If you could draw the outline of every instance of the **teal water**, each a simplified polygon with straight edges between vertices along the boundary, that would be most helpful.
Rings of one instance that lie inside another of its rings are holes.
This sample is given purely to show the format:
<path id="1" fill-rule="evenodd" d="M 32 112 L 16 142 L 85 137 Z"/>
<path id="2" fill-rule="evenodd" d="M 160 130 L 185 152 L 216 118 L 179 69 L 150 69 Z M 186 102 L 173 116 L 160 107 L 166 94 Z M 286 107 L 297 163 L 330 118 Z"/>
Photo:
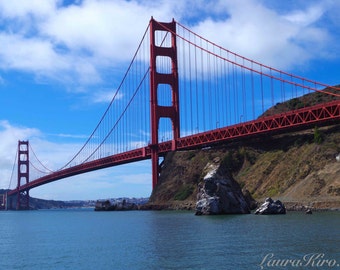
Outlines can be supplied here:
<path id="1" fill-rule="evenodd" d="M 99 212 L 91 210 L 39 210 L 41 211 L 0 212 L 0 269 L 113 269 L 329 269 L 340 268 L 340 212 L 319 212 L 312 215 L 290 212 L 286 215 L 278 216 L 235 215 L 223 216 L 196 216 L 191 212 L 161 211 Z M 281 259 L 281 266 L 275 264 L 277 259 Z"/>

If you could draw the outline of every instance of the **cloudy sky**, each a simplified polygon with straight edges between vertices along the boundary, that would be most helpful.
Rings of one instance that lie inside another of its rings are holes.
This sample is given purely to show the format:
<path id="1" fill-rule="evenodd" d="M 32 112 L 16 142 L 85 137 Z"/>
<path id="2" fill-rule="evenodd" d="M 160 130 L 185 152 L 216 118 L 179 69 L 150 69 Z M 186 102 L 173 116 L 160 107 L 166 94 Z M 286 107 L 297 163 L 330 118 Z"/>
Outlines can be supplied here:
<path id="1" fill-rule="evenodd" d="M 37 156 L 48 168 L 57 169 L 66 163 L 81 146 L 96 125 L 111 99 L 129 63 L 152 16 L 157 20 L 166 22 L 174 19 L 199 34 L 232 51 L 265 64 L 311 79 L 332 85 L 340 84 L 340 16 L 340 0 L 288 0 L 282 1 L 260 0 L 198 0 L 166 1 L 138 0 L 134 1 L 116 0 L 0 0 L 0 188 L 8 188 L 18 140 L 29 140 Z M 150 160 L 140 163 L 102 170 L 58 181 L 32 190 L 31 196 L 49 199 L 93 199 L 126 196 L 149 196 L 151 192 L 151 173 Z"/>

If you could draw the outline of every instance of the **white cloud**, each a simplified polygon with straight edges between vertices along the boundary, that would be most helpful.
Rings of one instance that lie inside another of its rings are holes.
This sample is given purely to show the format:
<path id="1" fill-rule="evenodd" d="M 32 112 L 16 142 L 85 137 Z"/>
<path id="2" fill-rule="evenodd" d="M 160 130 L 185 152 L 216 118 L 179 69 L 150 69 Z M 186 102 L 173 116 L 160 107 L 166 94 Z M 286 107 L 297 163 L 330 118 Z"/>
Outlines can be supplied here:
<path id="1" fill-rule="evenodd" d="M 46 134 L 49 136 L 54 136 L 64 138 L 69 138 L 80 139 L 84 139 L 84 140 L 88 138 L 88 135 L 70 134 L 58 133 L 60 134 Z"/>
<path id="2" fill-rule="evenodd" d="M 315 48 L 324 49 L 329 39 L 329 35 L 326 29 L 319 28 L 313 25 L 322 15 L 324 11 L 318 6 L 314 6 L 289 13 L 281 16 L 279 12 L 268 8 L 258 2 L 241 0 L 243 1 L 220 1 L 218 6 L 231 16 L 223 20 L 215 21 L 209 18 L 199 23 L 193 30 L 225 48 L 244 56 L 267 65 L 288 70 L 300 65 L 305 65 L 307 61 L 316 57 Z"/>
<path id="3" fill-rule="evenodd" d="M 3 46 L 0 50 L 0 68 L 5 69 L 12 69 L 32 73 L 38 77 L 45 77 L 62 82 L 75 88 L 79 85 L 87 85 L 102 83 L 102 77 L 101 72 L 104 68 L 121 67 L 122 61 L 130 61 L 146 28 L 152 13 L 164 18 L 163 13 L 168 13 L 164 6 L 160 9 L 161 3 L 155 5 L 150 1 L 143 3 L 123 1 L 87 0 L 80 2 L 76 5 L 61 6 L 61 1 L 49 1 L 41 0 L 27 1 L 15 0 L 13 1 L 1 1 L 0 6 L 0 19 L 4 19 L 0 27 L 0 42 Z"/>
<path id="4" fill-rule="evenodd" d="M 76 152 L 82 145 L 82 143 L 55 143 L 45 140 L 43 134 L 37 129 L 11 125 L 8 121 L 2 120 L 0 124 L 0 188 L 7 188 L 10 182 L 14 161 L 16 165 L 15 157 L 18 145 L 18 140 L 28 140 L 32 148 L 30 151 L 30 160 L 37 169 L 48 172 L 44 167 L 39 164 L 40 161 L 47 169 L 56 170 L 65 165 L 67 161 L 71 159 Z M 33 168 L 30 172 L 30 178 L 35 178 L 43 175 L 39 175 Z M 16 179 L 12 179 L 11 188 L 15 187 L 16 183 Z M 14 171 L 14 177 L 16 177 L 16 171 Z M 35 155 L 39 158 L 38 162 Z M 34 154 L 32 151 L 33 148 Z"/>
<path id="5" fill-rule="evenodd" d="M 58 10 L 53 17 L 52 15 L 47 22 L 41 26 L 42 32 L 51 37 L 57 42 L 65 45 L 72 50 L 84 50 L 88 53 L 104 59 L 107 57 L 111 59 L 114 57 L 118 60 L 125 60 L 131 57 L 131 53 L 136 47 L 138 41 L 136 37 L 141 34 L 146 26 L 136 25 L 133 27 L 128 27 L 134 24 L 128 22 L 129 19 L 134 18 L 146 21 L 142 17 L 142 12 L 138 11 L 139 6 L 134 6 L 121 1 L 114 2 L 100 1 L 84 1 L 84 4 L 80 6 L 72 6 Z"/>
<path id="6" fill-rule="evenodd" d="M 332 8 L 340 7 L 335 1 L 314 2 L 283 12 L 265 6 L 266 2 L 242 0 L 238 1 L 181 1 L 175 5 L 168 1 L 83 0 L 74 5 L 62 6 L 62 1 L 33 0 L 29 1 L 13 0 L 0 2 L 0 18 L 4 19 L 0 33 L 0 68 L 5 69 L 13 69 L 28 72 L 62 82 L 67 85 L 89 85 L 102 83 L 104 78 L 103 69 L 122 67 L 122 62 L 130 61 L 152 15 L 159 21 L 170 21 L 173 17 L 179 21 L 193 18 L 197 21 L 188 21 L 194 31 L 224 47 L 245 56 L 272 66 L 289 70 L 297 65 L 304 65 L 310 60 L 321 56 L 326 58 L 331 34 L 325 27 L 316 26 L 316 22 L 320 21 L 326 12 L 333 15 Z"/>
<path id="7" fill-rule="evenodd" d="M 95 92 L 93 96 L 93 100 L 91 100 L 95 103 L 107 103 L 111 102 L 111 101 L 113 97 L 115 92 L 112 90 L 108 90 L 110 91 L 99 91 Z M 121 99 L 123 96 L 123 94 L 119 92 L 115 97 L 115 100 Z"/>
<path id="8" fill-rule="evenodd" d="M 16 34 L 0 34 L 0 42 L 2 46 L 0 50 L 0 67 L 3 69 L 12 69 L 32 73 L 39 77 L 40 76 L 47 77 L 65 83 L 71 83 L 75 80 L 82 84 L 89 84 L 101 82 L 100 76 L 89 58 L 78 58 L 77 56 L 70 54 L 59 54 L 55 49 L 53 45 L 49 40 L 33 37 L 29 38 Z"/>
<path id="9" fill-rule="evenodd" d="M 58 70 L 62 70 L 67 69 L 69 64 L 64 57 L 60 57 L 53 49 L 52 45 L 50 42 L 35 38 L 26 38 L 20 35 L 14 34 L 0 34 L 0 43 L 2 44 L 0 52 L 1 65 L 3 69 L 7 68 L 21 70 L 25 70 L 40 73 L 54 72 Z"/>
<path id="10" fill-rule="evenodd" d="M 64 46 L 74 53 L 83 56 L 91 56 L 93 60 L 93 64 L 99 67 L 113 66 L 118 67 L 125 61 L 130 61 L 139 43 L 151 17 L 153 15 L 160 19 L 168 20 L 171 16 L 172 10 L 172 6 L 163 1 L 158 1 L 154 3 L 151 1 L 128 1 L 120 0 L 116 1 L 98 0 L 83 1 L 81 5 L 73 5 L 66 8 L 60 8 L 42 24 L 39 28 L 42 34 L 48 37 L 56 43 Z"/>
<path id="11" fill-rule="evenodd" d="M 282 17 L 295 24 L 303 26 L 308 26 L 318 20 L 324 13 L 324 9 L 320 6 L 312 6 L 304 10 L 297 10 L 290 13 Z"/>
<path id="12" fill-rule="evenodd" d="M 15 18 L 15 19 L 28 17 L 26 16 L 43 17 L 47 16 L 52 13 L 53 13 L 56 6 L 56 4 L 60 0 L 48 0 L 50 1 L 42 0 L 32 0 L 28 1 L 16 0 L 12 0 L 10 1 L 0 1 L 0 14 L 5 18 Z"/>

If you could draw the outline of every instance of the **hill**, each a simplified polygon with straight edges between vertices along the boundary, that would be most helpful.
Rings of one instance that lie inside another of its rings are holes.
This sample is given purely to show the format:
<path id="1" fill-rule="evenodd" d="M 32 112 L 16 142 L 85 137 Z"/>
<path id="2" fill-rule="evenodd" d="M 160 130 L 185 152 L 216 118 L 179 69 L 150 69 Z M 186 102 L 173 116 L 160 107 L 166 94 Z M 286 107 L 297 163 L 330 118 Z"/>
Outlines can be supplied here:
<path id="1" fill-rule="evenodd" d="M 245 191 L 249 192 L 256 200 L 261 201 L 266 197 L 271 197 L 282 200 L 288 207 L 297 209 L 304 205 L 314 208 L 340 208 L 340 164 L 336 158 L 340 152 L 340 123 L 336 123 L 332 126 L 316 127 L 303 131 L 249 139 L 238 142 L 234 142 L 207 149 L 168 153 L 164 159 L 158 185 L 151 195 L 149 205 L 153 208 L 190 209 L 195 207 L 198 184 L 202 181 L 205 166 L 217 157 L 221 159 L 229 172 Z M 264 115 L 268 115 L 298 108 L 303 104 L 312 105 L 338 98 L 330 96 L 325 97 L 319 93 L 313 93 L 275 106 L 267 111 Z"/>
<path id="2" fill-rule="evenodd" d="M 29 199 L 29 207 L 31 210 L 46 209 L 52 209 L 73 208 L 94 208 L 95 204 L 95 201 L 91 200 L 82 201 L 82 200 L 63 201 L 57 200 L 47 200 L 31 197 Z M 5 195 L 8 190 L 2 189 L 0 189 L 0 210 L 5 210 L 4 200 L 5 196 Z M 15 203 L 15 198 L 14 201 Z"/>

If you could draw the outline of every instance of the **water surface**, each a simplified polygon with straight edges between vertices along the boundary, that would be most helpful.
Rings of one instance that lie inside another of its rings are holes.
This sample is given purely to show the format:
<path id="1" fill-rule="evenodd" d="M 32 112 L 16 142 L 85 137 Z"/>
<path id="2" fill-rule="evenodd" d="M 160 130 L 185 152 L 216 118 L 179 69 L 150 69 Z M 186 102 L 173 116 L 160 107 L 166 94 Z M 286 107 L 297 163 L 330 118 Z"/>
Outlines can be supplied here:
<path id="1" fill-rule="evenodd" d="M 90 210 L 40 210 L 38 211 L 17 211 L 0 212 L 0 269 L 147 269 L 329 269 L 340 268 L 340 212 L 319 212 L 309 215 L 299 212 L 290 212 L 286 215 L 272 216 L 238 215 L 216 216 L 196 216 L 191 212 L 163 211 L 97 212 Z M 301 264 L 296 266 L 291 264 L 299 260 Z M 328 262 L 320 266 L 321 259 Z M 319 266 L 315 266 L 318 260 Z"/>

